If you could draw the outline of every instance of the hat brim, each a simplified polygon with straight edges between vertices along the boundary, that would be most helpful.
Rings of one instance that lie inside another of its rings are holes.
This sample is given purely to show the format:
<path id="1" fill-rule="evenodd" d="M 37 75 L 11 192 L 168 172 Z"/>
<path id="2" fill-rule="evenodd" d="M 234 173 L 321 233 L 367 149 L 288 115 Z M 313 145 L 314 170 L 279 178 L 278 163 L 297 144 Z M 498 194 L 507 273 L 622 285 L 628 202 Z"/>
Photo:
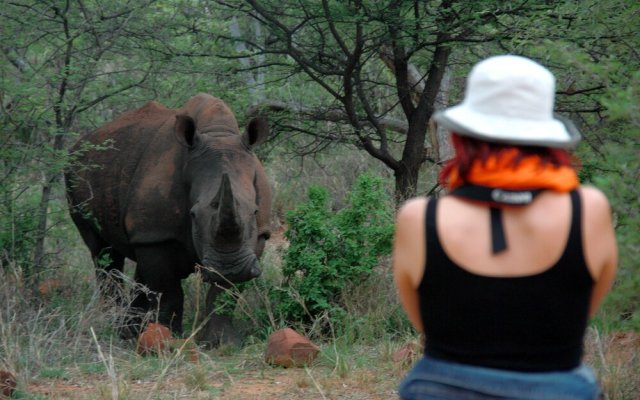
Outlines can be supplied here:
<path id="1" fill-rule="evenodd" d="M 461 135 L 487 141 L 507 144 L 572 149 L 576 147 L 581 138 L 581 134 L 571 121 L 556 115 L 549 121 L 526 120 L 505 116 L 480 114 L 466 107 L 464 103 L 457 106 L 436 112 L 433 117 L 436 122 L 447 129 Z"/>

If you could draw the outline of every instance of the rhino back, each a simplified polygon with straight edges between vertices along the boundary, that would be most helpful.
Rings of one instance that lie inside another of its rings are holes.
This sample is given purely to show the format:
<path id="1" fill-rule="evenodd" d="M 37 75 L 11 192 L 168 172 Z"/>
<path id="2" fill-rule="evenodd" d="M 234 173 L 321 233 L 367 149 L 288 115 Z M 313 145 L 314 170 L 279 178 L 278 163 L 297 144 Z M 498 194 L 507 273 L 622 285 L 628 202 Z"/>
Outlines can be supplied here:
<path id="1" fill-rule="evenodd" d="M 112 122 L 81 138 L 71 150 L 78 151 L 87 143 L 102 147 L 104 149 L 91 149 L 82 153 L 78 160 L 80 165 L 90 166 L 86 168 L 78 168 L 70 174 L 73 182 L 69 191 L 73 204 L 86 204 L 86 210 L 99 226 L 100 235 L 108 242 L 119 247 L 128 247 L 131 243 L 129 233 L 125 224 L 125 218 L 131 210 L 139 210 L 143 207 L 148 207 L 150 202 L 133 204 L 141 199 L 137 187 L 153 188 L 163 195 L 171 194 L 171 189 L 155 187 L 165 185 L 172 179 L 162 174 L 168 171 L 175 172 L 175 160 L 180 147 L 171 136 L 175 112 L 155 102 L 151 102 L 142 107 L 124 114 Z M 165 208 L 166 197 L 155 197 L 154 208 Z"/>

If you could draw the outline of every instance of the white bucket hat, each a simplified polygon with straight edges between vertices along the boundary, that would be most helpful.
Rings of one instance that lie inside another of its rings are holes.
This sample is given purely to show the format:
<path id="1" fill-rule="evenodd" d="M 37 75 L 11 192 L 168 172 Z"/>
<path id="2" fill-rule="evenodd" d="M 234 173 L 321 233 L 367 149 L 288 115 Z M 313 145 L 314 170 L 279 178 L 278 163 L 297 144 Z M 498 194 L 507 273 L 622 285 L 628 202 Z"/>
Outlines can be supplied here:
<path id="1" fill-rule="evenodd" d="M 461 104 L 435 113 L 433 117 L 437 123 L 458 134 L 488 141 L 508 144 L 563 148 L 567 149 L 575 147 L 582 136 L 572 122 L 553 114 L 555 83 L 554 76 L 546 68 L 531 60 L 520 56 L 504 55 L 491 57 L 476 64 L 468 77 L 464 100 Z"/>

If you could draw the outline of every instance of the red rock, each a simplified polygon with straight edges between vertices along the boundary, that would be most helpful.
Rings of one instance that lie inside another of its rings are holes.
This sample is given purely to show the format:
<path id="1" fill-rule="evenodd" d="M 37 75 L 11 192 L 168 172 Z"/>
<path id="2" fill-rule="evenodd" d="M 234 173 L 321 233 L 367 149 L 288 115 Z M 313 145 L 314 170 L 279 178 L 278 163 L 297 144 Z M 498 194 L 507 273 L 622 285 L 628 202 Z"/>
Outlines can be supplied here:
<path id="1" fill-rule="evenodd" d="M 5 397 L 11 397 L 17 385 L 15 378 L 11 373 L 7 371 L 1 370 L 0 373 L 0 397 L 4 398 Z"/>
<path id="2" fill-rule="evenodd" d="M 54 293 L 58 293 L 62 290 L 63 286 L 62 282 L 56 279 L 48 279 L 38 285 L 38 292 L 42 298 L 46 298 L 51 297 Z"/>
<path id="3" fill-rule="evenodd" d="M 181 350 L 182 354 L 184 354 L 186 358 L 188 358 L 190 362 L 195 363 L 199 363 L 199 356 L 198 349 L 194 342 L 190 340 L 182 339 L 177 339 L 172 342 L 171 347 L 176 351 Z"/>
<path id="4" fill-rule="evenodd" d="M 268 340 L 265 358 L 266 362 L 270 364 L 284 367 L 299 366 L 303 366 L 312 362 L 317 356 L 320 350 L 317 346 L 308 339 L 290 328 L 283 328 L 271 334 Z"/>
<path id="5" fill-rule="evenodd" d="M 419 357 L 422 352 L 422 347 L 419 343 L 415 342 L 409 342 L 394 352 L 392 358 L 394 362 L 399 363 L 411 364 Z"/>
<path id="6" fill-rule="evenodd" d="M 139 336 L 137 344 L 137 352 L 142 355 L 155 353 L 158 354 L 169 349 L 172 339 L 171 331 L 165 325 L 150 322 L 144 332 Z"/>
<path id="7" fill-rule="evenodd" d="M 632 331 L 627 332 L 619 331 L 620 332 L 615 332 L 611 335 L 614 341 L 623 346 L 630 347 L 628 348 L 633 349 L 637 350 L 640 349 L 640 334 L 635 332 L 630 332 Z"/>
<path id="8" fill-rule="evenodd" d="M 633 332 L 624 332 L 620 331 L 618 332 L 614 332 L 610 335 L 607 350 L 607 354 L 610 358 L 610 362 L 625 363 L 630 363 L 634 356 L 640 353 L 640 334 Z"/>

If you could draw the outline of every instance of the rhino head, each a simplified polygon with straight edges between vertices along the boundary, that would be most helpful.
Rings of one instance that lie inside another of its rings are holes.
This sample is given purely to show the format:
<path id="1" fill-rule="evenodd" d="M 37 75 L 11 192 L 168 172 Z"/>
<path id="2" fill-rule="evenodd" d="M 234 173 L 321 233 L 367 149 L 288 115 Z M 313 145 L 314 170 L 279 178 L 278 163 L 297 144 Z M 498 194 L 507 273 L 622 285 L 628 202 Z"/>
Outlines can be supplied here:
<path id="1" fill-rule="evenodd" d="M 259 276 L 261 271 L 258 259 L 269 234 L 267 230 L 260 231 L 259 221 L 261 210 L 261 196 L 265 196 L 265 185 L 263 169 L 252 149 L 265 140 L 268 134 L 268 125 L 264 119 L 256 118 L 251 121 L 243 135 L 236 134 L 233 124 L 198 127 L 195 120 L 187 115 L 178 115 L 176 119 L 176 135 L 188 148 L 184 172 L 188 195 L 188 206 L 192 244 L 202 269 L 204 279 L 212 283 L 243 282 Z"/>

